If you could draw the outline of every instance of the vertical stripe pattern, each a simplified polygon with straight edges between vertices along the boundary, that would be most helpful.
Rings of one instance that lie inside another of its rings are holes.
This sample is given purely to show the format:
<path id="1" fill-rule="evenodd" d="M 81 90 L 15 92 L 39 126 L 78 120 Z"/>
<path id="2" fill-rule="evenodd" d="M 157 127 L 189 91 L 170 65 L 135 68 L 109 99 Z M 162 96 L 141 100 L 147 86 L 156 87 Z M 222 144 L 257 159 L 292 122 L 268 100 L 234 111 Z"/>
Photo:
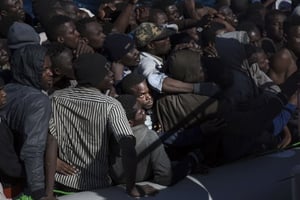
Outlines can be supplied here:
<path id="1" fill-rule="evenodd" d="M 110 134 L 114 134 L 117 141 L 124 137 L 134 136 L 129 125 L 124 111 L 120 103 L 115 99 L 103 94 L 95 88 L 66 88 L 55 92 L 52 98 L 52 103 L 53 115 L 50 121 L 50 132 L 57 140 L 59 148 L 59 158 L 79 169 L 79 173 L 69 176 L 56 173 L 55 177 L 56 181 L 67 186 L 81 190 L 88 190 L 105 187 L 111 185 L 111 180 L 108 174 L 108 147 Z"/>

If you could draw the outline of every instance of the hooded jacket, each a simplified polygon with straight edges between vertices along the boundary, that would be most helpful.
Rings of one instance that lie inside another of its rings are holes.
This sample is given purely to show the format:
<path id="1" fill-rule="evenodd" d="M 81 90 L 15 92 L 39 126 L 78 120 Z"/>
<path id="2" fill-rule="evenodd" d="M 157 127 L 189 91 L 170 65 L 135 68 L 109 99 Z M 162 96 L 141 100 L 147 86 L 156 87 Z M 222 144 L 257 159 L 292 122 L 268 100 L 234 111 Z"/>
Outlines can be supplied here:
<path id="1" fill-rule="evenodd" d="M 43 158 L 48 130 L 48 126 L 51 113 L 51 105 L 48 96 L 43 93 L 41 84 L 44 60 L 46 55 L 46 49 L 39 45 L 29 45 L 15 51 L 12 57 L 12 74 L 14 82 L 6 85 L 4 88 L 7 94 L 7 103 L 0 111 L 0 117 L 6 120 L 9 128 L 10 128 L 17 139 L 21 140 L 22 146 L 21 144 L 20 158 L 24 163 L 27 177 L 27 181 L 29 188 L 32 192 L 38 191 L 39 194 L 43 196 L 44 190 L 44 162 Z"/>

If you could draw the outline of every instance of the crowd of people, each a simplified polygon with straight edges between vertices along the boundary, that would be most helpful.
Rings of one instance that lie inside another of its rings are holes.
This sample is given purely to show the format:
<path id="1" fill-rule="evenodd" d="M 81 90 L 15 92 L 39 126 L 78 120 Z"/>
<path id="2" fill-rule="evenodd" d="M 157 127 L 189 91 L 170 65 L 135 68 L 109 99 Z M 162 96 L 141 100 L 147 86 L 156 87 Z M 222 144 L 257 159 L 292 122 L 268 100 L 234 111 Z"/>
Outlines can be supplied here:
<path id="1" fill-rule="evenodd" d="M 5 187 L 21 186 L 21 191 L 13 199 L 54 200 L 58 196 L 54 191 L 73 192 L 93 190 L 124 183 L 127 194 L 133 197 L 140 197 L 157 194 L 158 190 L 147 184 L 138 186 L 136 182 L 148 181 L 167 186 L 172 186 L 190 174 L 212 173 L 214 167 L 271 150 L 282 149 L 299 141 L 298 124 L 298 103 L 297 92 L 300 79 L 299 63 L 300 51 L 300 1 L 252 0 L 180 0 L 105 0 L 101 1 L 59 0 L 0 0 L 0 183 Z"/>

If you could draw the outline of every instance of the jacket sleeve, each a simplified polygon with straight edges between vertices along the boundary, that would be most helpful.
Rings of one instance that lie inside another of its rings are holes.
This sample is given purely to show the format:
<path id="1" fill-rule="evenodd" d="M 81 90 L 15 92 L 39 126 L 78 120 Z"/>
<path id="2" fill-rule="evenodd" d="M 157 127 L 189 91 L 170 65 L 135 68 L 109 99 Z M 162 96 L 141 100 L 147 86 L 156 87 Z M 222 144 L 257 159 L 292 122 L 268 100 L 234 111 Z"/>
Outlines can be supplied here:
<path id="1" fill-rule="evenodd" d="M 156 183 L 163 185 L 169 185 L 171 184 L 172 174 L 171 163 L 169 158 L 165 151 L 164 147 L 163 146 L 161 142 L 151 153 L 151 163 L 153 171 L 154 176 L 153 181 Z M 148 142 L 152 143 L 155 142 L 159 140 L 160 140 L 156 134 L 155 132 L 149 131 L 148 135 L 151 134 L 151 141 Z"/>
<path id="2" fill-rule="evenodd" d="M 24 161 L 27 177 L 27 181 L 30 189 L 33 191 L 41 190 L 45 186 L 44 173 L 44 155 L 49 124 L 49 120 L 51 115 L 51 107 L 49 98 L 45 95 L 33 95 L 31 101 L 26 102 L 32 102 L 26 105 L 23 115 L 23 127 L 21 128 L 23 140 L 23 145 L 21 149 L 20 159 Z"/>

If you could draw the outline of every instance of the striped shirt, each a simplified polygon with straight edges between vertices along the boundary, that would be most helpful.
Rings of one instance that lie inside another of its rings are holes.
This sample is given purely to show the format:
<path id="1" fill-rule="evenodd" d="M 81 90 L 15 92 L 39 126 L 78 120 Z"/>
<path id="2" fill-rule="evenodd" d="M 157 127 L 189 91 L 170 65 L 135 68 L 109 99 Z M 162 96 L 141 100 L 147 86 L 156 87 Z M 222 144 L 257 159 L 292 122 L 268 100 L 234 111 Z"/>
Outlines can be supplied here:
<path id="1" fill-rule="evenodd" d="M 133 136 L 131 129 L 122 106 L 116 99 L 103 94 L 95 88 L 82 88 L 68 88 L 57 91 L 53 94 L 52 101 L 53 116 L 50 121 L 50 132 L 57 140 L 59 149 L 58 154 L 59 158 L 79 169 L 79 173 L 67 176 L 57 173 L 55 175 L 55 180 L 60 183 L 69 187 L 81 190 L 90 190 L 109 186 L 111 183 L 111 179 L 108 174 L 109 165 L 108 161 L 109 151 L 109 139 L 113 134 L 117 141 L 124 137 L 129 137 Z"/>

